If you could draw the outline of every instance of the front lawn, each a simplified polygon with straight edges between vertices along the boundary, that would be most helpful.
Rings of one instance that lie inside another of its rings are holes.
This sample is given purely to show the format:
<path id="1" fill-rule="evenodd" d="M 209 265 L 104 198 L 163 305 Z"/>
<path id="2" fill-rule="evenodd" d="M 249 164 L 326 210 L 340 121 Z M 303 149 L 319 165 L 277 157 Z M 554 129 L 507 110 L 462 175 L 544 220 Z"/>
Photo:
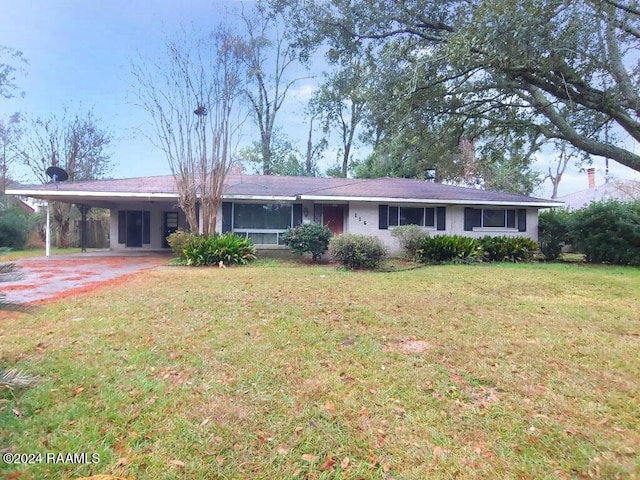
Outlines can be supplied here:
<path id="1" fill-rule="evenodd" d="M 137 479 L 447 479 L 634 478 L 640 469 L 640 269 L 567 265 L 508 265 L 440 266 L 388 273 L 350 272 L 333 267 L 269 262 L 234 269 L 166 267 L 142 273 L 118 288 L 105 288 L 79 298 L 48 304 L 31 313 L 4 312 L 0 317 L 0 363 L 40 377 L 37 385 L 21 391 L 0 391 L 0 449 L 13 453 L 42 453 L 43 461 L 30 465 L 7 465 L 0 461 L 0 473 L 22 473 L 21 479 L 56 479 L 108 474 Z M 44 457 L 48 454 L 86 453 L 76 457 Z"/>

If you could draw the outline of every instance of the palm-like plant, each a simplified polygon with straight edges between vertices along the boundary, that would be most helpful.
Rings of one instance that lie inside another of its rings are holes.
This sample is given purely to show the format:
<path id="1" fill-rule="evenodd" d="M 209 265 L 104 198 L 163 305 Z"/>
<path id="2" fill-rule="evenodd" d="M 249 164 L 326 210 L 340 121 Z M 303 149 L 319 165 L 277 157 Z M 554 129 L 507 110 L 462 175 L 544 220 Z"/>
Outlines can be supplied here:
<path id="1" fill-rule="evenodd" d="M 18 388 L 24 388 L 29 386 L 35 383 L 36 379 L 32 376 L 25 373 L 14 368 L 8 369 L 0 369 L 0 388 L 6 388 L 12 390 Z"/>
<path id="2" fill-rule="evenodd" d="M 27 387 L 35 383 L 35 378 L 25 373 L 14 368 L 6 369 L 0 368 L 0 389 L 6 388 L 10 390 Z M 13 263 L 5 262 L 0 264 L 0 282 L 7 281 L 14 278 L 18 267 Z M 7 308 L 8 304 L 5 299 L 5 295 L 0 294 L 0 310 Z M 6 249 L 0 249 L 0 255 L 6 252 Z"/>

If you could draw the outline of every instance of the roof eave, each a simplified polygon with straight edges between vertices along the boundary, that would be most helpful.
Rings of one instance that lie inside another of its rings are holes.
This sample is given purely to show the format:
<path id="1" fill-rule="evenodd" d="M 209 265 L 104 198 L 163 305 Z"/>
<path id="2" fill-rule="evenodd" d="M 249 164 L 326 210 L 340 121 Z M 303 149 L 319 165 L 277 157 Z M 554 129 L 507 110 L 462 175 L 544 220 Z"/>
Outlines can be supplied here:
<path id="1" fill-rule="evenodd" d="M 294 201 L 298 200 L 298 196 L 289 196 L 267 195 L 255 195 L 233 194 L 226 194 L 222 196 L 224 200 L 245 200 L 268 201 L 280 202 L 289 201 Z"/>
<path id="2" fill-rule="evenodd" d="M 335 202 L 338 201 L 353 201 L 383 203 L 401 203 L 445 205 L 471 205 L 520 206 L 546 208 L 555 207 L 561 207 L 564 203 L 553 201 L 539 201 L 535 200 L 529 201 L 514 201 L 492 200 L 466 199 L 446 199 L 424 198 L 374 197 L 340 196 L 299 195 L 300 200 L 319 201 Z"/>
<path id="3" fill-rule="evenodd" d="M 126 198 L 147 199 L 151 198 L 158 199 L 172 199 L 179 198 L 178 194 L 170 193 L 148 192 L 144 193 L 122 192 L 86 191 L 52 190 L 11 189 L 7 189 L 5 193 L 11 195 L 15 195 L 43 199 L 54 199 L 58 197 L 76 197 L 103 198 L 107 197 L 118 198 Z"/>

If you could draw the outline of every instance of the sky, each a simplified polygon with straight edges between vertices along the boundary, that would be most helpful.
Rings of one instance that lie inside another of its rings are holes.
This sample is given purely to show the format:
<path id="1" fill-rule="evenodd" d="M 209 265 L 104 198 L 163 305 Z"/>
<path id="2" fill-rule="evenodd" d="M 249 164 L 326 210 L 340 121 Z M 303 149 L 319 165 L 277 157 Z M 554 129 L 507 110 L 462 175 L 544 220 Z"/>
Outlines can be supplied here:
<path id="1" fill-rule="evenodd" d="M 138 58 L 149 59 L 158 58 L 167 39 L 179 34 L 183 27 L 191 25 L 204 31 L 213 27 L 225 18 L 225 11 L 238 6 L 238 1 L 231 0 L 0 0 L 0 45 L 20 50 L 28 62 L 16 80 L 25 96 L 0 101 L 0 118 L 5 119 L 15 112 L 37 117 L 60 116 L 66 106 L 70 112 L 93 110 L 95 115 L 114 136 L 111 159 L 114 165 L 110 177 L 119 178 L 171 174 L 170 169 L 162 151 L 156 148 L 139 129 L 149 131 L 147 115 L 135 103 L 135 83 L 131 73 L 131 64 Z M 308 122 L 302 113 L 318 79 L 311 78 L 297 82 L 276 122 L 304 149 Z M 573 165 L 560 183 L 560 196 L 587 188 L 587 174 Z M 640 178 L 640 174 L 610 161 L 610 177 L 614 179 Z M 597 185 L 605 182 L 605 159 L 594 158 Z M 546 164 L 552 151 L 539 156 L 537 167 L 546 172 Z M 255 128 L 246 130 L 247 144 L 257 138 Z M 535 194 L 541 196 L 550 196 L 549 182 Z M 31 181 L 23 171 L 16 175 L 18 181 Z M 325 164 L 323 169 L 335 162 L 330 152 Z"/>

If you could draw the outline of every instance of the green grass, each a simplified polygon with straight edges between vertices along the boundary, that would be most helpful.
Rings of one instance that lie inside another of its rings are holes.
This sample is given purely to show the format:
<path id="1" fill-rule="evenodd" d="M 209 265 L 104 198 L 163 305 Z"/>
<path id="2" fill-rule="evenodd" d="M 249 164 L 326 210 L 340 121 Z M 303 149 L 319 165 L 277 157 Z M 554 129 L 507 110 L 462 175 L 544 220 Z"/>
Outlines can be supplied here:
<path id="1" fill-rule="evenodd" d="M 521 265 L 440 266 L 388 273 L 356 272 L 292 262 L 262 261 L 250 266 L 228 269 L 172 267 L 145 272 L 119 288 L 103 289 L 77 299 L 46 305 L 30 315 L 9 312 L 0 318 L 0 364 L 40 377 L 36 387 L 0 393 L 0 448 L 16 452 L 93 452 L 100 454 L 100 464 L 0 465 L 0 472 L 24 472 L 24 478 L 53 479 L 109 474 L 138 479 L 209 478 L 312 479 L 634 478 L 640 471 L 640 296 L 640 269 L 557 264 Z"/>
<path id="2" fill-rule="evenodd" d="M 14 261 L 25 258 L 36 257 L 41 257 L 45 256 L 45 249 L 39 248 L 41 249 L 34 249 L 12 250 L 9 251 L 0 255 L 0 262 Z M 52 255 L 59 255 L 81 253 L 81 248 L 68 248 L 64 249 L 58 248 L 51 248 L 50 253 Z"/>

